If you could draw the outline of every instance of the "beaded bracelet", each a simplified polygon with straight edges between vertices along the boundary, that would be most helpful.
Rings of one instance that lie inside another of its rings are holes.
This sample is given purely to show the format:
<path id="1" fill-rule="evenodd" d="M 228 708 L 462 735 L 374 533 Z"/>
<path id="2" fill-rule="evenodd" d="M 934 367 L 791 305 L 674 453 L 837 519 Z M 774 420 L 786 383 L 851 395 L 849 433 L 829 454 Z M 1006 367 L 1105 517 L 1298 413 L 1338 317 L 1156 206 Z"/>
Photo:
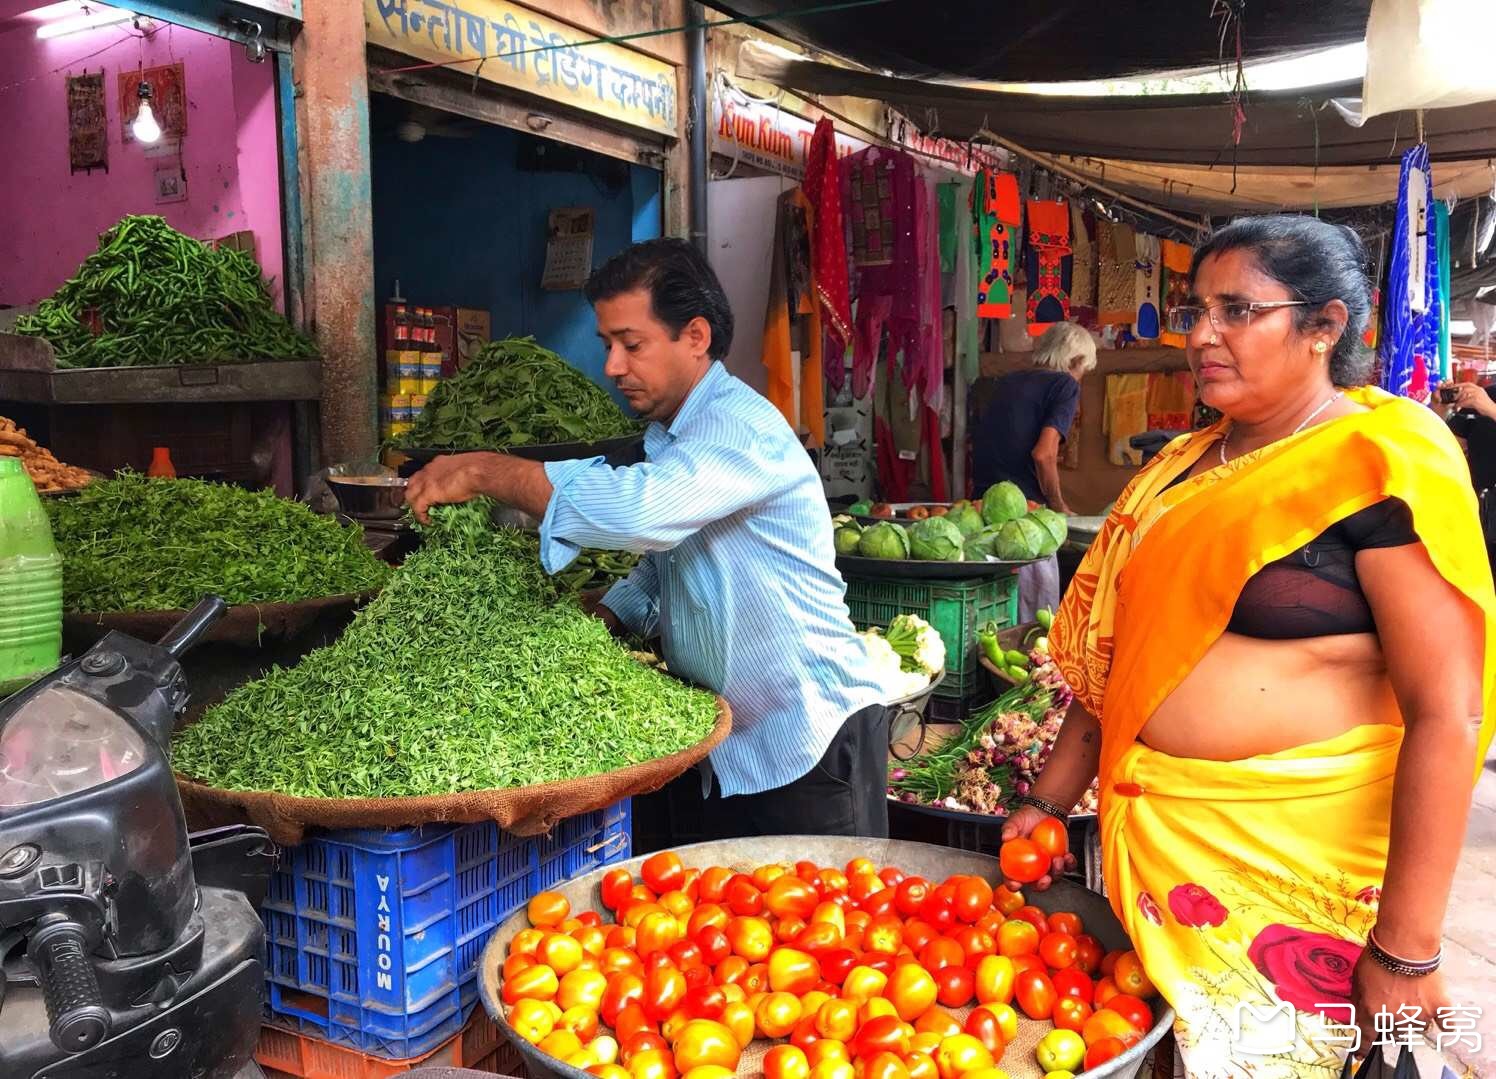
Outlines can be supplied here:
<path id="1" fill-rule="evenodd" d="M 1031 794 L 1026 794 L 1017 799 L 1017 804 L 1031 806 L 1050 816 L 1064 820 L 1069 817 L 1070 810 L 1061 807 L 1055 803 Z"/>
<path id="2" fill-rule="evenodd" d="M 1437 951 L 1433 958 L 1426 960 L 1412 960 L 1401 957 L 1389 952 L 1376 941 L 1374 931 L 1368 932 L 1367 951 L 1376 962 L 1392 973 L 1409 977 L 1422 977 L 1430 975 L 1439 969 L 1442 961 L 1442 948 Z"/>

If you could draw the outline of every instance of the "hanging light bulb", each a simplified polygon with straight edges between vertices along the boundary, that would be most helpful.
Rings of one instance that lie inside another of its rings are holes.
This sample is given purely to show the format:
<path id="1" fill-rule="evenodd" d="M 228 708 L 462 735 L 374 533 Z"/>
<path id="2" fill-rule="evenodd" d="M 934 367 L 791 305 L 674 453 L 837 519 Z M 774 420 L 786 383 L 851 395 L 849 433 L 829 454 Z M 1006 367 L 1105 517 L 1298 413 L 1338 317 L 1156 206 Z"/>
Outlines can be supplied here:
<path id="1" fill-rule="evenodd" d="M 141 81 L 137 91 L 139 100 L 138 111 L 131 125 L 132 134 L 136 140 L 144 144 L 155 143 L 161 136 L 161 131 L 150 104 L 152 93 L 149 83 Z"/>

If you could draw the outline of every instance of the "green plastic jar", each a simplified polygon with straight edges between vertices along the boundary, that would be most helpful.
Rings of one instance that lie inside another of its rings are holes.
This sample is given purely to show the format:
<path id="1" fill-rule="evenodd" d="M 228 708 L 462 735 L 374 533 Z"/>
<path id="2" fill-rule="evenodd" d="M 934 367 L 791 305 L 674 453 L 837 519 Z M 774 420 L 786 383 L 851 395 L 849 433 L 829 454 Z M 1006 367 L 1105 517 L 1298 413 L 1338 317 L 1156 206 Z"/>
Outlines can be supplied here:
<path id="1" fill-rule="evenodd" d="M 17 457 L 0 457 L 0 696 L 5 696 L 54 669 L 59 664 L 62 633 L 62 560 L 54 543 L 46 512 L 30 478 Z"/>

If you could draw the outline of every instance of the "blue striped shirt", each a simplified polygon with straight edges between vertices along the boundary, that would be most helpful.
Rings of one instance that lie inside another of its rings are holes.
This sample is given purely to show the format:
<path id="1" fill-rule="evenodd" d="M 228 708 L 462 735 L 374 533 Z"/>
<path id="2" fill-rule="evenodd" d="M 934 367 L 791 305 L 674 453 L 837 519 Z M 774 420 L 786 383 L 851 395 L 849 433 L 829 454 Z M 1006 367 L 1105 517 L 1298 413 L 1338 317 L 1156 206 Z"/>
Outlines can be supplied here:
<path id="1" fill-rule="evenodd" d="M 811 771 L 848 716 L 883 699 L 870 659 L 850 620 L 843 581 L 835 566 L 833 531 L 821 483 L 810 459 L 777 409 L 715 361 L 685 401 L 669 427 L 653 422 L 646 431 L 644 463 L 614 469 L 600 459 L 549 463 L 545 469 L 554 489 L 541 526 L 542 561 L 548 573 L 563 569 L 582 547 L 630 550 L 646 555 L 631 574 L 611 588 L 603 601 L 631 631 L 662 635 L 665 660 L 673 672 L 723 695 L 733 709 L 734 729 L 710 757 L 724 796 L 762 792 L 790 783 Z"/>

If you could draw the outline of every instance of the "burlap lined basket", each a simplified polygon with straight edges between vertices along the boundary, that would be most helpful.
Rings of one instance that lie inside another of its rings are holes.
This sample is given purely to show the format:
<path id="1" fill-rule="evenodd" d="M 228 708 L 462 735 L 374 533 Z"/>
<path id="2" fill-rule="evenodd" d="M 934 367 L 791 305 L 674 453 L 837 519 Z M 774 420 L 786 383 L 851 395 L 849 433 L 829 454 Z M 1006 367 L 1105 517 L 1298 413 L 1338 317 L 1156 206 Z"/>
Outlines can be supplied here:
<path id="1" fill-rule="evenodd" d="M 446 795 L 376 799 L 328 799 L 293 797 L 266 791 L 230 791 L 208 786 L 179 775 L 177 780 L 189 826 L 200 829 L 247 822 L 264 828 L 281 845 L 299 845 L 308 827 L 335 828 L 406 827 L 430 823 L 475 823 L 490 819 L 510 833 L 525 836 L 547 833 L 558 821 L 603 808 L 625 798 L 652 792 L 697 764 L 731 732 L 731 709 L 719 695 L 715 726 L 705 739 L 677 753 L 610 772 L 532 786 Z"/>

